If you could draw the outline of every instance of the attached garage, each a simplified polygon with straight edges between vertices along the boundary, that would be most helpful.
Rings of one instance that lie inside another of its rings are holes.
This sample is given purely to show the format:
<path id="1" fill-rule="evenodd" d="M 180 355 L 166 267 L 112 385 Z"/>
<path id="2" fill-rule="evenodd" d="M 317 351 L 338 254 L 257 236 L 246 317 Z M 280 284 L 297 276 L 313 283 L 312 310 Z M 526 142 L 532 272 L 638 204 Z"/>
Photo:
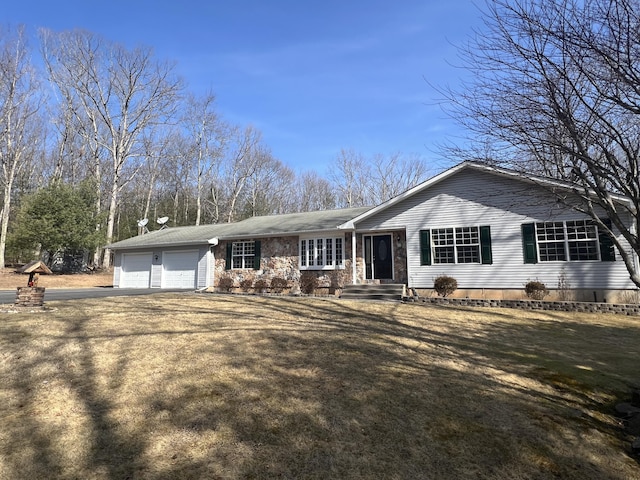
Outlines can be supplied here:
<path id="1" fill-rule="evenodd" d="M 149 288 L 150 284 L 152 260 L 152 253 L 148 252 L 146 253 L 127 253 L 123 254 L 121 271 L 120 276 L 120 287 L 125 288 Z"/>
<path id="2" fill-rule="evenodd" d="M 162 255 L 162 273 L 161 288 L 182 288 L 189 289 L 196 288 L 197 272 L 199 256 L 198 250 L 190 250 L 188 251 L 165 251 Z"/>

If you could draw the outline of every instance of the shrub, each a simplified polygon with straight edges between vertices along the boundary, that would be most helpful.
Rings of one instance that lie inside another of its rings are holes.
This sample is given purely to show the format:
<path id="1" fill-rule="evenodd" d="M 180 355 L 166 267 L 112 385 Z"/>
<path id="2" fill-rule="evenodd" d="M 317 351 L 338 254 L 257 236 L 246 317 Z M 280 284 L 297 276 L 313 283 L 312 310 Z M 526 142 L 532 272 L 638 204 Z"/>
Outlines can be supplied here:
<path id="1" fill-rule="evenodd" d="M 527 297 L 536 300 L 541 300 L 550 293 L 543 282 L 537 281 L 529 281 L 525 286 L 525 293 Z"/>
<path id="2" fill-rule="evenodd" d="M 255 281 L 254 286 L 254 290 L 258 293 L 263 293 L 268 287 L 268 285 L 266 281 L 262 279 L 259 279 Z"/>
<path id="3" fill-rule="evenodd" d="M 330 273 L 330 285 L 333 290 L 341 289 L 344 287 L 346 275 L 344 270 L 335 270 Z"/>
<path id="4" fill-rule="evenodd" d="M 566 273 L 563 269 L 558 276 L 558 289 L 557 291 L 559 299 L 563 301 L 568 301 L 573 300 L 574 295 Z"/>
<path id="5" fill-rule="evenodd" d="M 234 286 L 234 282 L 232 278 L 228 276 L 227 276 L 220 278 L 219 284 L 219 288 L 221 291 L 230 292 Z"/>
<path id="6" fill-rule="evenodd" d="M 308 271 L 304 271 L 300 276 L 300 288 L 301 292 L 308 295 L 313 294 L 319 285 L 319 280 L 315 273 Z"/>
<path id="7" fill-rule="evenodd" d="M 439 296 L 445 297 L 453 293 L 457 289 L 458 285 L 456 279 L 449 276 L 444 275 L 437 277 L 434 281 L 434 289 Z"/>
<path id="8" fill-rule="evenodd" d="M 271 281 L 271 283 L 270 287 L 274 293 L 281 293 L 288 285 L 286 279 L 279 277 L 274 277 Z"/>
<path id="9" fill-rule="evenodd" d="M 243 290 L 241 291 L 248 292 L 253 286 L 253 280 L 251 279 L 245 279 L 240 282 L 240 288 Z"/>

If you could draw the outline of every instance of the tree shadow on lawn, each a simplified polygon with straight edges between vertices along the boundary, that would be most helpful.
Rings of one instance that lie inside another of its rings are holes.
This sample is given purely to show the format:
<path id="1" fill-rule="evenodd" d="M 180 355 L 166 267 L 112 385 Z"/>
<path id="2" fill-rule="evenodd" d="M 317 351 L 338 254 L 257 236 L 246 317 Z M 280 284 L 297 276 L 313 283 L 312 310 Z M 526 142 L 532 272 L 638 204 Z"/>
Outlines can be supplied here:
<path id="1" fill-rule="evenodd" d="M 108 341 L 109 335 L 97 341 L 85 332 L 92 320 L 89 316 L 77 315 L 69 323 L 61 319 L 54 320 L 63 323 L 58 334 L 38 338 L 38 333 L 31 330 L 31 325 L 14 322 L 14 332 L 23 338 L 19 343 L 27 343 L 13 352 L 9 349 L 7 367 L 0 371 L 5 392 L 14 391 L 8 395 L 10 402 L 5 411 L 7 434 L 0 446 L 0 459 L 0 478 L 80 478 L 90 472 L 89 478 L 133 478 L 139 466 L 138 461 L 145 447 L 144 439 L 118 431 L 116 420 L 112 416 L 114 398 L 122 384 L 123 375 L 127 367 L 127 359 L 122 355 L 111 367 L 111 373 L 107 379 L 94 359 L 94 347 L 102 341 Z M 119 337 L 120 349 L 126 350 L 127 339 Z M 69 437 L 69 428 L 81 430 L 82 433 Z M 60 393 L 69 399 L 69 404 L 60 403 Z M 79 440 L 79 444 L 68 443 L 71 438 Z M 33 339 L 34 346 L 30 346 L 28 339 Z"/>
<path id="2" fill-rule="evenodd" d="M 613 448 L 600 452 L 597 443 L 612 438 L 611 425 L 597 415 L 599 396 L 582 385 L 623 385 L 631 380 L 614 367 L 624 354 L 637 352 L 638 330 L 574 322 L 550 316 L 532 317 L 513 325 L 507 318 L 490 322 L 475 311 L 464 311 L 469 323 L 459 326 L 440 319 L 446 311 L 391 304 L 370 309 L 355 302 L 313 301 L 286 298 L 222 300 L 218 297 L 192 305 L 196 316 L 182 317 L 189 300 L 179 305 L 148 299 L 141 308 L 154 307 L 153 314 L 170 319 L 165 323 L 142 325 L 121 333 L 101 329 L 89 315 L 61 323 L 60 334 L 17 358 L 39 336 L 30 323 L 12 322 L 12 336 L 2 338 L 9 352 L 1 372 L 6 389 L 17 393 L 12 404 L 0 408 L 7 413 L 9 435 L 0 436 L 0 473 L 13 478 L 34 478 L 46 471 L 48 478 L 257 478 L 595 478 L 620 480 L 640 472 L 623 454 L 611 459 Z M 54 382 L 74 400 L 59 412 L 87 434 L 79 453 L 60 456 L 69 437 L 64 427 L 47 416 L 46 389 Z M 584 380 L 563 390 L 545 377 L 546 373 Z M 149 370 L 148 378 L 135 385 L 129 378 L 136 368 Z M 118 396 L 140 389 L 130 405 L 123 405 Z M 607 352 L 602 339 L 615 339 L 620 349 Z M 149 340 L 163 337 L 156 351 L 148 351 Z M 553 348 L 553 338 L 564 338 L 562 351 Z M 108 353 L 108 365 L 98 364 L 98 354 Z"/>
<path id="3" fill-rule="evenodd" d="M 233 442 L 253 451 L 246 475 L 259 475 L 266 464 L 271 466 L 270 475 L 291 477 L 312 475 L 305 468 L 323 458 L 325 467 L 318 475 L 348 476 L 356 472 L 372 475 L 391 464 L 401 479 L 417 474 L 443 478 L 463 478 L 475 469 L 510 472 L 503 478 L 518 478 L 514 473 L 525 468 L 514 458 L 527 451 L 532 460 L 530 472 L 523 473 L 523 477 L 547 475 L 564 462 L 583 466 L 581 473 L 606 478 L 625 478 L 607 467 L 599 467 L 557 445 L 560 434 L 555 432 L 555 443 L 538 438 L 540 431 L 524 436 L 531 409 L 540 417 L 532 419 L 552 431 L 556 421 L 576 421 L 576 409 L 567 406 L 553 413 L 551 406 L 566 402 L 565 396 L 548 387 L 537 390 L 492 379 L 482 368 L 500 369 L 509 374 L 528 375 L 537 362 L 522 364 L 521 355 L 509 351 L 514 347 L 504 344 L 499 365 L 490 360 L 496 349 L 486 345 L 487 340 L 397 322 L 392 311 L 390 316 L 367 315 L 357 308 L 328 303 L 314 304 L 312 312 L 297 303 L 284 300 L 269 303 L 269 307 L 292 318 L 303 318 L 298 332 L 256 327 L 255 336 L 225 341 L 222 355 L 239 374 L 231 380 L 213 381 L 209 387 L 216 392 L 222 391 L 223 402 L 205 410 L 199 428 L 235 433 Z M 536 331 L 533 327 L 529 333 L 519 328 L 517 342 L 534 349 L 526 337 Z M 522 444 L 513 451 L 513 430 L 517 425 Z M 187 395 L 163 404 L 178 406 L 187 403 Z M 583 409 L 595 408 L 595 400 L 585 395 Z M 186 426 L 192 415 L 187 414 L 178 425 Z M 479 458 L 484 458 L 481 468 L 474 462 Z M 545 461 L 550 471 L 543 473 Z M 610 429 L 604 422 L 599 428 Z M 356 458 L 366 458 L 362 465 Z"/>

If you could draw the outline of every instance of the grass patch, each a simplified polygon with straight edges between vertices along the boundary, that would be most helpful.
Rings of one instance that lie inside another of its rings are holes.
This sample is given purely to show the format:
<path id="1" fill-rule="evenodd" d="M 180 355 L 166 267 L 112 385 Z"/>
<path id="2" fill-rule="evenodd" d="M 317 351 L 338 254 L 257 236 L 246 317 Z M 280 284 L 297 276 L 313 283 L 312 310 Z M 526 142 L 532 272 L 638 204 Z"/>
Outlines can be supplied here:
<path id="1" fill-rule="evenodd" d="M 640 353 L 640 319 L 607 315 L 441 307 L 306 298 L 209 295 L 188 293 L 47 303 L 54 311 L 37 314 L 0 314 L 0 478 L 168 479 L 172 478 L 441 479 L 640 479 L 640 466 L 627 455 L 616 419 L 609 413 L 611 404 L 640 382 L 637 360 Z"/>

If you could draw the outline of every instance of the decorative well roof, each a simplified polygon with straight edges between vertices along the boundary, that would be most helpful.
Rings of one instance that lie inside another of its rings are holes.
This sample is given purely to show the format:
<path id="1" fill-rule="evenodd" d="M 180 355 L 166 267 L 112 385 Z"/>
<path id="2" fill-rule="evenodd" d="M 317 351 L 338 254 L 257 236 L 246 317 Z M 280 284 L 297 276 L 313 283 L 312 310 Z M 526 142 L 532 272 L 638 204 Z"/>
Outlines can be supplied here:
<path id="1" fill-rule="evenodd" d="M 52 274 L 52 272 L 43 261 L 36 260 L 28 263 L 15 271 L 18 273 L 30 274 L 32 273 L 47 274 Z"/>

